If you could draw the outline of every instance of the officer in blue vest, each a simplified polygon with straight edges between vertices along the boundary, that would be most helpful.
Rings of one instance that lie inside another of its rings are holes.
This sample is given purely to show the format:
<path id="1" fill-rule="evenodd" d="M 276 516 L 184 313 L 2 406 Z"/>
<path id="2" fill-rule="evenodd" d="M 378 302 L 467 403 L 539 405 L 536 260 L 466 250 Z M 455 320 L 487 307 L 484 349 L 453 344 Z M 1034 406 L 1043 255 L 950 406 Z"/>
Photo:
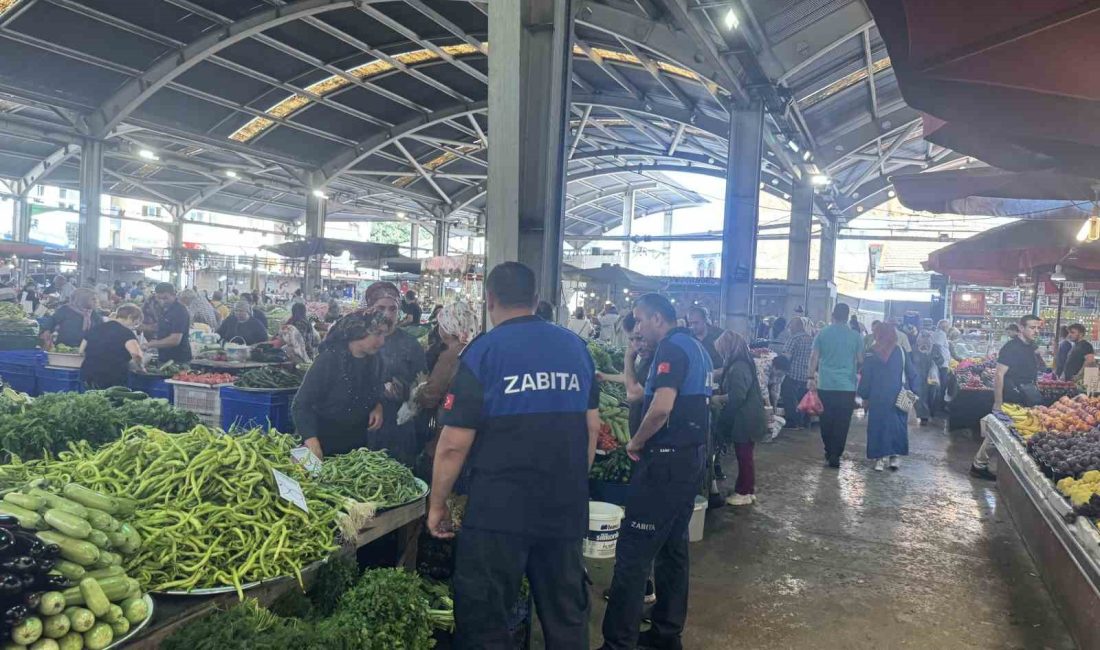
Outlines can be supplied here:
<path id="1" fill-rule="evenodd" d="M 614 574 L 603 624 L 604 647 L 609 650 L 632 649 L 636 646 L 661 650 L 679 650 L 687 609 L 689 576 L 688 525 L 704 474 L 712 367 L 710 356 L 688 329 L 676 327 L 676 313 L 669 300 L 655 293 L 641 296 L 634 304 L 635 333 L 656 349 L 645 384 L 644 417 L 626 450 L 636 462 L 627 498 L 626 510 L 617 547 Z M 651 616 L 652 628 L 639 635 L 644 588 L 652 563 L 657 597 Z"/>
<path id="2" fill-rule="evenodd" d="M 518 599 L 523 576 L 527 575 L 548 648 L 567 650 L 587 649 L 589 600 L 581 549 L 588 522 L 588 471 L 593 459 L 600 425 L 595 368 L 584 341 L 568 330 L 534 316 L 537 298 L 533 271 L 520 263 L 506 262 L 492 269 L 485 282 L 487 312 L 495 328 L 473 340 L 460 355 L 460 367 L 440 410 L 443 427 L 436 449 L 428 522 L 429 532 L 442 538 L 454 536 L 446 500 L 465 464 L 469 471 L 467 508 L 457 540 L 453 584 L 455 591 L 456 649 L 512 648 L 506 622 Z"/>

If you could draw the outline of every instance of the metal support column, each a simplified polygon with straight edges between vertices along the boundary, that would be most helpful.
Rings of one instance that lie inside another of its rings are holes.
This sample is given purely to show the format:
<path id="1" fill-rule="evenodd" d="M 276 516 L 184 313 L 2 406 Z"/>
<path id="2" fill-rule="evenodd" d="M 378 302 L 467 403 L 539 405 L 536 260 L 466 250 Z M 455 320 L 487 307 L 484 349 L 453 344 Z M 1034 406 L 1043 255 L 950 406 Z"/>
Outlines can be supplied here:
<path id="1" fill-rule="evenodd" d="M 172 218 L 172 223 L 169 235 L 169 243 L 171 254 L 170 276 L 172 283 L 181 289 L 185 288 L 182 278 L 183 256 L 183 245 L 184 209 L 182 205 L 177 204 L 169 207 Z"/>
<path id="2" fill-rule="evenodd" d="M 442 220 L 438 220 L 435 225 L 433 241 L 433 254 L 436 256 L 443 256 L 447 255 L 448 249 L 447 241 L 449 237 L 449 228 L 447 223 Z"/>
<path id="3" fill-rule="evenodd" d="M 12 235 L 15 242 L 28 242 L 30 238 L 31 220 L 32 222 L 30 204 L 25 197 L 22 196 L 13 200 L 13 224 Z M 19 263 L 21 283 L 28 277 L 29 266 L 28 260 L 24 257 L 20 257 Z"/>
<path id="4" fill-rule="evenodd" d="M 103 167 L 103 141 L 88 138 L 83 140 L 80 156 L 80 210 L 78 224 L 77 256 L 79 285 L 84 286 L 95 280 L 99 271 L 99 238 L 101 215 L 101 198 Z"/>
<path id="5" fill-rule="evenodd" d="M 632 228 L 635 211 L 636 197 L 634 189 L 628 189 L 623 196 L 623 210 L 622 233 L 625 237 L 629 238 L 632 234 Z M 622 262 L 621 267 L 629 269 L 631 260 L 632 242 L 627 238 L 622 244 Z"/>
<path id="6" fill-rule="evenodd" d="M 410 226 L 410 251 L 409 256 L 413 258 L 419 257 L 419 252 L 420 228 L 419 224 L 413 223 Z"/>
<path id="7" fill-rule="evenodd" d="M 494 55 L 489 59 L 489 151 L 489 173 L 487 191 L 486 272 L 503 261 L 518 260 L 534 268 L 539 280 L 540 296 L 556 306 L 560 301 L 564 192 L 572 59 L 572 0 L 515 0 L 488 3 L 488 29 Z"/>
<path id="8" fill-rule="evenodd" d="M 305 232 L 307 240 L 324 237 L 324 228 L 326 212 L 326 197 L 313 195 L 312 190 L 306 197 Z M 304 295 L 311 296 L 322 285 L 321 272 L 323 252 L 316 255 L 307 257 L 305 261 L 303 284 L 302 289 Z M 312 175 L 310 179 L 309 187 L 314 188 L 319 188 L 320 184 L 318 175 Z"/>
<path id="9" fill-rule="evenodd" d="M 672 243 L 670 239 L 662 245 L 664 258 L 664 271 L 663 275 L 667 276 L 671 276 L 671 247 Z M 663 227 L 662 234 L 666 237 L 671 236 L 672 232 L 673 214 L 673 210 L 667 210 L 663 216 Z"/>
<path id="10" fill-rule="evenodd" d="M 744 108 L 730 108 L 730 133 L 728 149 L 721 262 L 720 309 L 725 327 L 743 334 L 749 334 L 753 309 L 753 292 L 759 209 L 759 194 L 764 118 L 763 101 L 754 96 Z"/>
<path id="11" fill-rule="evenodd" d="M 819 256 L 819 268 L 818 279 L 825 282 L 830 283 L 834 282 L 835 274 L 835 263 L 837 240 L 837 229 L 838 225 L 834 222 L 827 224 L 823 222 L 821 226 L 821 238 Z"/>
<path id="12" fill-rule="evenodd" d="M 790 317 L 799 306 L 808 308 L 808 285 L 809 279 L 812 218 L 814 191 L 813 186 L 804 179 L 795 183 L 792 195 L 789 239 L 787 276 L 788 290 L 785 316 Z"/>

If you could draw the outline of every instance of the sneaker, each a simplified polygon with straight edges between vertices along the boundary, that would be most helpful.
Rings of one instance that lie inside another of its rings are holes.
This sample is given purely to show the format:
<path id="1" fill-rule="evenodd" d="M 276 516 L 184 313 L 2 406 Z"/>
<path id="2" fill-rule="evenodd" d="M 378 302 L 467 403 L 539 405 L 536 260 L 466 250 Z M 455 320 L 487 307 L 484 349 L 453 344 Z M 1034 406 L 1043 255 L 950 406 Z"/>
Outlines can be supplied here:
<path id="1" fill-rule="evenodd" d="M 879 472 L 883 471 L 885 468 L 885 458 L 878 458 L 874 465 L 874 471 Z"/>
<path id="2" fill-rule="evenodd" d="M 969 472 L 972 477 L 985 480 L 996 481 L 996 475 L 987 468 L 983 468 L 972 465 Z"/>
<path id="3" fill-rule="evenodd" d="M 643 599 L 643 604 L 650 605 L 656 603 L 657 599 L 655 592 L 655 585 L 652 579 L 647 579 L 646 584 L 645 593 Z"/>
<path id="4" fill-rule="evenodd" d="M 889 461 L 889 466 L 891 470 L 896 471 L 900 468 L 900 456 L 896 455 L 891 455 Z"/>
<path id="5" fill-rule="evenodd" d="M 683 646 L 680 637 L 661 637 L 651 629 L 640 633 L 638 637 L 637 646 L 639 649 L 652 650 L 682 650 Z"/>
<path id="6" fill-rule="evenodd" d="M 752 505 L 754 502 L 754 498 L 752 494 L 745 495 L 734 493 L 725 500 L 726 504 L 733 506 L 739 506 Z"/>

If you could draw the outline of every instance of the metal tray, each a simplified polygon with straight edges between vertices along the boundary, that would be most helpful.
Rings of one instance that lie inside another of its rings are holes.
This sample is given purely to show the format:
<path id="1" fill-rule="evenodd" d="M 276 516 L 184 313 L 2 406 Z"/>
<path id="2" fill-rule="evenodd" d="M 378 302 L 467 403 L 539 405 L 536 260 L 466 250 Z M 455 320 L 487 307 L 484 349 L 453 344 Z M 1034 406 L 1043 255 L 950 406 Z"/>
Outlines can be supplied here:
<path id="1" fill-rule="evenodd" d="M 402 503 L 390 505 L 378 508 L 375 512 L 382 512 L 402 507 L 419 501 L 427 497 L 430 492 L 430 486 L 420 478 L 414 477 L 414 480 L 421 489 L 421 494 Z"/>
<path id="2" fill-rule="evenodd" d="M 151 592 L 160 595 L 185 596 L 207 596 L 228 593 L 236 593 L 236 587 L 231 585 L 219 587 L 194 589 L 189 591 L 177 590 L 155 591 Z M 242 591 L 246 591 L 262 584 L 262 581 L 241 584 Z M 274 577 L 272 580 L 279 579 Z"/>
<path id="3" fill-rule="evenodd" d="M 111 650 L 115 648 L 119 648 L 140 634 L 143 630 L 152 620 L 154 612 L 154 601 L 148 593 L 143 596 L 143 600 L 147 606 L 148 614 L 146 618 L 140 623 L 132 626 L 126 634 L 113 640 L 111 644 L 107 646 L 106 650 Z"/>

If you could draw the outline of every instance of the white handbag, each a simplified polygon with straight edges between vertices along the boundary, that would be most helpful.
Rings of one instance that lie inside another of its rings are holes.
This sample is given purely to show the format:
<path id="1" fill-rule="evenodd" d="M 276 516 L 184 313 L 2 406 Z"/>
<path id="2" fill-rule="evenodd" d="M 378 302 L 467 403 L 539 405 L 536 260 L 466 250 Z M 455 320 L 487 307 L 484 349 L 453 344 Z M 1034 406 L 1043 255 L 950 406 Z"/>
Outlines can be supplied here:
<path id="1" fill-rule="evenodd" d="M 901 350 L 902 358 L 901 383 L 902 387 L 895 401 L 895 407 L 903 413 L 908 414 L 914 407 L 919 398 L 917 394 L 906 388 L 906 359 L 904 351 Z"/>

